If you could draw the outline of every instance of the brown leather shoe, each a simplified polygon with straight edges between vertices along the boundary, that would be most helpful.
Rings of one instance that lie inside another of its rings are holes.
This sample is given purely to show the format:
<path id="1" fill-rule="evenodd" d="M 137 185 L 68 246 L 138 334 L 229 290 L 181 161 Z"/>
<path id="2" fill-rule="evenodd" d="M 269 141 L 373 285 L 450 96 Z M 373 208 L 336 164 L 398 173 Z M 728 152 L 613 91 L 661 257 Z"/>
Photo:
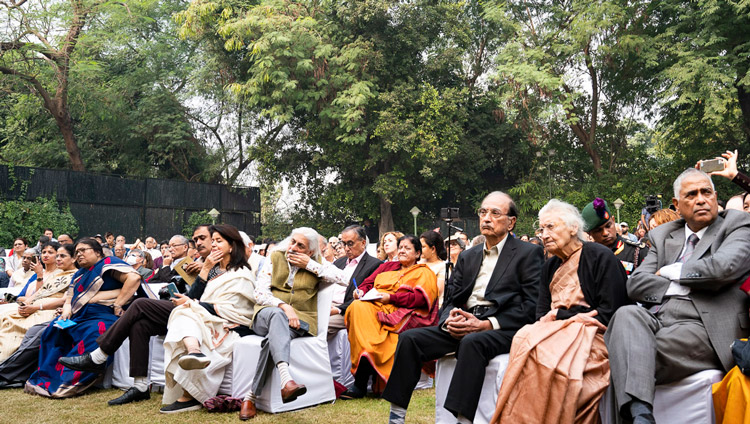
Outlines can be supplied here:
<path id="1" fill-rule="evenodd" d="M 239 418 L 241 420 L 248 420 L 253 418 L 256 416 L 257 412 L 254 402 L 250 400 L 246 400 L 242 402 Z"/>
<path id="2" fill-rule="evenodd" d="M 291 379 L 281 390 L 282 403 L 287 403 L 291 402 L 295 400 L 300 396 L 305 394 L 307 390 L 306 386 L 298 384 Z"/>

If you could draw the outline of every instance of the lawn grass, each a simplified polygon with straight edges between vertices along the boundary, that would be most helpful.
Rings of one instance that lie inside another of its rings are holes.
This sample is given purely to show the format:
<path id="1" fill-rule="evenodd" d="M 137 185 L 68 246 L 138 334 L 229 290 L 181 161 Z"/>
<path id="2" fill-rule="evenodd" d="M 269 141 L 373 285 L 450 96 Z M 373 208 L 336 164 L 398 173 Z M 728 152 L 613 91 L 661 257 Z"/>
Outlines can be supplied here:
<path id="1" fill-rule="evenodd" d="M 0 422 L 18 424 L 109 423 L 113 424 L 132 423 L 146 424 L 157 423 L 239 423 L 238 413 L 209 413 L 205 410 L 167 415 L 159 413 L 162 395 L 154 392 L 150 400 L 111 408 L 106 402 L 122 394 L 121 390 L 94 390 L 82 396 L 61 400 L 54 400 L 26 394 L 20 389 L 0 390 Z M 306 409 L 273 415 L 260 411 L 257 417 L 249 422 L 253 424 L 282 423 L 308 423 L 312 424 L 327 423 L 367 424 L 386 423 L 388 418 L 389 403 L 383 399 L 366 398 L 357 400 L 337 401 L 333 404 L 326 404 Z M 415 391 L 412 400 L 406 422 L 423 424 L 434 423 L 435 399 L 434 389 Z"/>

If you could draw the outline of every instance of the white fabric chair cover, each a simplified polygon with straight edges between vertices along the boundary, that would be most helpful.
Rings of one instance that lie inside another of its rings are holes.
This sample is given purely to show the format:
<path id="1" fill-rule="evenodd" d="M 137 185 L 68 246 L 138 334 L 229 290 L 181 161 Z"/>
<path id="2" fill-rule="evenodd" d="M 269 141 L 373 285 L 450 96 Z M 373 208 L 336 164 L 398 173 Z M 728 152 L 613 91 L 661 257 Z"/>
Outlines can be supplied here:
<path id="1" fill-rule="evenodd" d="M 115 353 L 113 358 L 112 373 L 112 386 L 126 391 L 128 388 L 133 387 L 134 379 L 129 376 L 130 348 L 129 338 L 126 338 L 122 345 Z"/>
<path id="2" fill-rule="evenodd" d="M 503 376 L 508 364 L 509 358 L 509 354 L 502 354 L 492 359 L 486 368 L 484 381 L 475 417 L 473 423 L 480 424 L 488 423 L 494 413 L 497 400 L 497 396 L 502 382 Z M 438 360 L 436 369 L 435 380 L 435 395 L 436 405 L 435 422 L 439 424 L 445 423 L 456 424 L 456 418 L 451 412 L 443 408 L 449 387 L 455 368 L 457 362 L 454 355 L 448 355 Z"/>
<path id="3" fill-rule="evenodd" d="M 433 378 L 431 377 L 423 371 L 421 373 L 420 379 L 415 389 L 420 390 L 433 388 Z"/>
<path id="4" fill-rule="evenodd" d="M 715 420 L 712 397 L 712 384 L 721 381 L 724 375 L 723 371 L 717 370 L 705 370 L 673 383 L 655 386 L 654 399 L 654 416 L 657 423 L 680 423 L 713 424 Z M 614 404 L 608 400 L 612 393 L 609 389 L 600 402 L 600 413 L 603 424 L 614 423 Z"/>
<path id="5" fill-rule="evenodd" d="M 266 412 L 275 413 L 303 408 L 335 400 L 335 394 L 327 343 L 327 330 L 333 289 L 329 286 L 319 291 L 317 300 L 318 318 L 318 337 L 305 337 L 292 340 L 289 371 L 294 381 L 307 387 L 307 393 L 292 402 L 284 404 L 281 399 L 279 371 L 274 369 L 262 390 L 257 396 L 256 407 Z M 234 351 L 232 379 L 232 397 L 243 398 L 250 389 L 255 372 L 260 351 L 260 344 L 263 338 L 253 335 L 244 337 L 235 344 Z"/>
<path id="6" fill-rule="evenodd" d="M 354 377 L 351 371 L 351 352 L 350 343 L 348 337 L 348 333 L 346 329 L 341 329 L 328 343 L 328 350 L 333 378 L 339 383 L 350 389 L 354 382 Z"/>
<path id="7" fill-rule="evenodd" d="M 164 349 L 163 345 L 164 341 L 164 336 L 152 336 L 150 342 L 150 357 L 149 378 L 152 385 L 152 389 L 156 387 L 165 387 L 165 378 L 164 371 L 165 367 L 164 358 Z"/>

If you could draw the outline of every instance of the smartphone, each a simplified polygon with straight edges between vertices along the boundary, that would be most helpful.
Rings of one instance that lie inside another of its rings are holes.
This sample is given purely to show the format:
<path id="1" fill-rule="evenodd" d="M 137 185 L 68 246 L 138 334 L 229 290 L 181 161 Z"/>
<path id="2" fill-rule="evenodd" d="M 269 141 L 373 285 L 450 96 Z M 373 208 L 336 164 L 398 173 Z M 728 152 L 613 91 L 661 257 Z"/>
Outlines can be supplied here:
<path id="1" fill-rule="evenodd" d="M 179 291 L 177 287 L 174 283 L 170 283 L 167 285 L 167 289 L 170 298 L 176 298 Z"/>
<path id="2" fill-rule="evenodd" d="M 700 161 L 700 170 L 704 172 L 709 173 L 717 171 L 720 171 L 724 169 L 724 159 L 718 158 L 716 159 L 708 160 L 704 160 Z"/>

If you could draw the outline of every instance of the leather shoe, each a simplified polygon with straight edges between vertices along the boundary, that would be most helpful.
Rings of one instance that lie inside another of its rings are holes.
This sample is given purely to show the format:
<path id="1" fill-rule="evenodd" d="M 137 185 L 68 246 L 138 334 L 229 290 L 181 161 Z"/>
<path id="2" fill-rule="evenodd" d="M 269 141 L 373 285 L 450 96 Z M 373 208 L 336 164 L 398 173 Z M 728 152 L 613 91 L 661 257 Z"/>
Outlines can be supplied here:
<path id="1" fill-rule="evenodd" d="M 253 418 L 256 416 L 257 412 L 254 402 L 250 400 L 246 400 L 242 402 L 239 418 L 241 420 L 248 420 Z"/>
<path id="2" fill-rule="evenodd" d="M 108 405 L 112 406 L 125 404 L 150 399 L 150 392 L 147 390 L 143 392 L 139 390 L 134 387 L 130 387 L 124 394 L 117 398 L 112 400 L 108 401 Z"/>
<path id="3" fill-rule="evenodd" d="M 282 403 L 287 403 L 291 402 L 295 400 L 300 396 L 305 394 L 307 390 L 306 386 L 298 384 L 291 379 L 281 390 Z"/>
<path id="4" fill-rule="evenodd" d="M 92 372 L 102 374 L 106 372 L 106 362 L 100 364 L 96 364 L 91 357 L 90 353 L 83 354 L 85 355 L 66 357 L 61 357 L 58 362 L 68 368 L 77 371 Z"/>

